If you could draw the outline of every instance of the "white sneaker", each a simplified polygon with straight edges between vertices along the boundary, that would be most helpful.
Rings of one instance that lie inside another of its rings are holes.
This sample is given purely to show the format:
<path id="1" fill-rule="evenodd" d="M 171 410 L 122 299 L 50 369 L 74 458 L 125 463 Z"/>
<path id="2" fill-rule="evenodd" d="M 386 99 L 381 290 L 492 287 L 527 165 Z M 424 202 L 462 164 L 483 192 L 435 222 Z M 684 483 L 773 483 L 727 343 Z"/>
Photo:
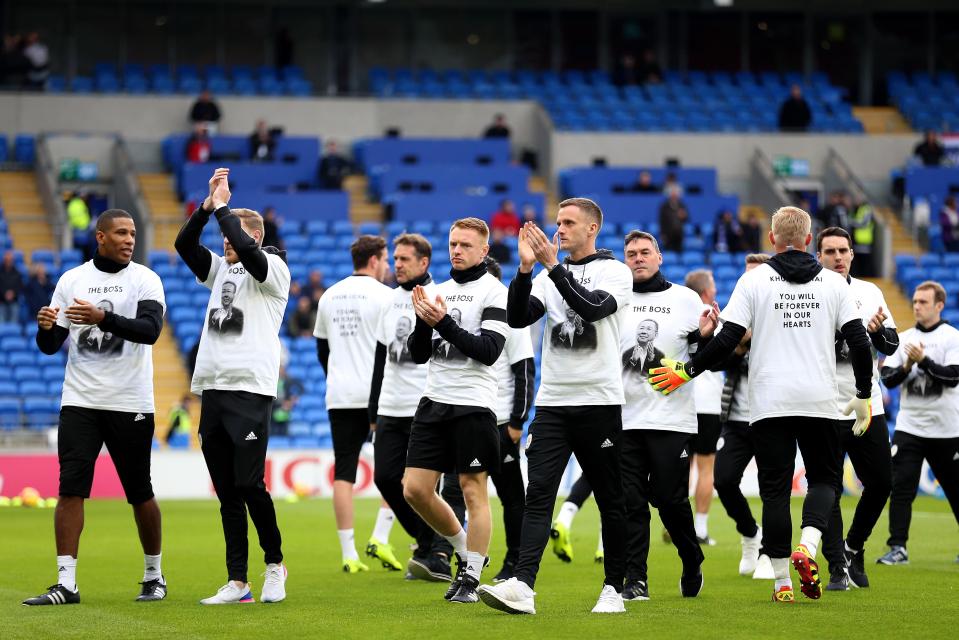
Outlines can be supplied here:
<path id="1" fill-rule="evenodd" d="M 251 585 L 247 583 L 240 587 L 231 580 L 221 587 L 215 595 L 201 600 L 200 603 L 206 605 L 234 604 L 239 603 L 254 603 L 254 598 L 252 594 Z"/>
<path id="2" fill-rule="evenodd" d="M 283 563 L 275 564 L 266 565 L 266 570 L 264 574 L 264 581 L 261 593 L 261 602 L 266 603 L 272 603 L 279 602 L 285 599 L 286 595 L 285 588 L 285 583 L 287 576 L 287 569 Z"/>
<path id="3" fill-rule="evenodd" d="M 753 538 L 744 536 L 741 538 L 742 554 L 739 566 L 739 574 L 743 576 L 753 575 L 757 567 L 762 540 L 761 528 Z"/>
<path id="4" fill-rule="evenodd" d="M 591 612 L 594 613 L 624 613 L 626 611 L 622 595 L 616 591 L 614 587 L 610 585 L 605 585 L 602 590 L 596 603 Z"/>
<path id="5" fill-rule="evenodd" d="M 480 600 L 492 608 L 512 614 L 535 614 L 534 598 L 535 592 L 525 583 L 515 578 L 493 585 L 481 585 L 477 590 Z"/>
<path id="6" fill-rule="evenodd" d="M 769 556 L 765 554 L 759 556 L 753 576 L 753 579 L 770 580 L 775 580 L 775 574 Z"/>

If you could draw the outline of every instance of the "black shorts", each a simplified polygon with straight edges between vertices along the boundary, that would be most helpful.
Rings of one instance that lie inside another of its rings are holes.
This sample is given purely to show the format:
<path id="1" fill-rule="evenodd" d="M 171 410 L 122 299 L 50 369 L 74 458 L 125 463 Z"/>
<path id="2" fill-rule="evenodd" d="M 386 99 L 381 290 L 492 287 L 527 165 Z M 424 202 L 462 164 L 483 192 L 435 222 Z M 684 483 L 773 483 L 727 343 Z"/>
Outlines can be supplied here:
<path id="1" fill-rule="evenodd" d="M 717 444 L 721 431 L 721 426 L 720 415 L 716 414 L 697 414 L 698 428 L 697 434 L 692 437 L 691 444 L 692 449 L 695 454 L 704 455 L 716 454 L 717 448 Z"/>
<path id="2" fill-rule="evenodd" d="M 89 498 L 94 475 L 95 464 L 104 443 L 113 462 L 129 504 L 136 505 L 147 501 L 154 497 L 151 480 L 151 450 L 154 431 L 154 413 L 144 413 L 111 411 L 68 406 L 61 409 L 58 428 L 58 453 L 60 469 L 59 495 Z"/>
<path id="3" fill-rule="evenodd" d="M 370 423 L 368 409 L 329 409 L 328 413 L 330 420 L 334 454 L 334 480 L 338 480 L 355 483 L 356 479 L 359 458 L 362 447 L 369 437 L 370 433 Z"/>
<path id="4" fill-rule="evenodd" d="M 494 414 L 490 411 L 477 411 L 437 421 L 421 422 L 419 409 L 412 425 L 406 464 L 406 468 L 421 468 L 446 473 L 454 472 L 459 474 L 498 471 L 500 463 L 500 435 Z"/>

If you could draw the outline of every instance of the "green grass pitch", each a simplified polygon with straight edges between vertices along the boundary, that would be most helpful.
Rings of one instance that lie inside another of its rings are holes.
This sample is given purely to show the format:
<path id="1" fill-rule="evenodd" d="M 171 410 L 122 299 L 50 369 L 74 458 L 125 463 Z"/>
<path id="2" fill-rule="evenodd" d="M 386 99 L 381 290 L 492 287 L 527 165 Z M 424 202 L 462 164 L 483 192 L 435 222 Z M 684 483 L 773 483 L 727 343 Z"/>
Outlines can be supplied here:
<path id="1" fill-rule="evenodd" d="M 129 507 L 121 501 L 88 501 L 85 531 L 81 540 L 78 577 L 83 603 L 75 606 L 25 608 L 18 603 L 56 581 L 51 510 L 0 508 L 0 639 L 21 638 L 370 638 L 474 638 L 478 639 L 723 638 L 822 637 L 838 640 L 849 638 L 955 638 L 959 632 L 959 540 L 956 523 L 944 501 L 921 497 L 915 504 L 909 567 L 882 567 L 871 563 L 884 551 L 886 519 L 882 518 L 867 548 L 867 570 L 873 587 L 844 593 L 828 592 L 817 602 L 799 595 L 794 606 L 771 603 L 772 583 L 738 577 L 739 538 L 718 502 L 714 502 L 709 529 L 719 545 L 705 549 L 705 586 L 699 598 L 681 599 L 677 588 L 681 567 L 672 547 L 660 542 L 661 525 L 654 515 L 650 571 L 650 602 L 627 603 L 627 615 L 601 616 L 589 614 L 602 585 L 602 568 L 592 562 L 598 531 L 598 513 L 590 500 L 573 525 L 575 562 L 563 565 L 547 547 L 537 586 L 537 616 L 509 616 L 483 606 L 445 603 L 442 584 L 404 581 L 401 574 L 373 566 L 368 574 L 349 575 L 339 572 L 339 550 L 330 501 L 316 500 L 276 504 L 290 574 L 284 603 L 202 607 L 197 600 L 214 593 L 225 580 L 224 553 L 217 506 L 214 502 L 163 501 L 164 523 L 164 571 L 171 589 L 166 601 L 155 603 L 133 603 L 142 574 L 142 557 Z M 371 531 L 378 501 L 357 501 L 357 543 L 363 546 Z M 498 571 L 504 549 L 500 516 L 494 503 L 494 537 L 487 580 Z M 251 579 L 257 599 L 261 588 L 262 557 L 251 525 Z M 408 539 L 397 524 L 391 539 L 405 563 Z M 794 526 L 798 529 L 799 501 L 793 501 Z M 854 503 L 845 499 L 846 517 Z"/>

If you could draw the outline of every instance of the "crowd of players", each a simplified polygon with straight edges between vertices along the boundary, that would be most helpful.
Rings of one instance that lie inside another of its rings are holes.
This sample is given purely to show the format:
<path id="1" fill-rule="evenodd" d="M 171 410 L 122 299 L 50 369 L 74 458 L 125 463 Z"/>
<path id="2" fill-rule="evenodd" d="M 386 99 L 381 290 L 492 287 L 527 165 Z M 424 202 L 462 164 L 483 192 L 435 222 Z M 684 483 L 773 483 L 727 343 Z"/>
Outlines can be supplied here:
<path id="1" fill-rule="evenodd" d="M 902 565 L 922 460 L 927 459 L 959 519 L 959 333 L 940 319 L 946 292 L 935 282 L 922 283 L 912 297 L 917 326 L 898 335 L 879 288 L 848 275 L 853 256 L 850 235 L 837 227 L 820 232 L 813 256 L 810 215 L 788 206 L 774 213 L 769 236 L 775 255 L 752 254 L 727 306 L 720 312 L 709 272 L 691 272 L 684 287 L 664 279 L 658 239 L 637 229 L 624 238 L 625 264 L 595 244 L 603 212 L 588 198 L 561 201 L 553 239 L 532 222 L 522 226 L 519 239 L 520 267 L 507 288 L 488 252 L 489 229 L 476 217 L 457 220 L 449 231 L 450 279 L 437 285 L 430 274 L 434 250 L 423 236 L 403 233 L 392 240 L 396 290 L 382 284 L 389 269 L 389 246 L 381 237 L 360 236 L 351 248 L 355 274 L 331 287 L 320 301 L 314 334 L 325 372 L 335 460 L 333 503 L 345 572 L 368 571 L 355 546 L 352 495 L 361 448 L 373 433 L 375 483 L 384 499 L 364 552 L 388 569 L 404 570 L 389 540 L 394 519 L 416 542 L 405 577 L 449 583 L 444 598 L 457 603 L 480 602 L 503 612 L 534 614 L 536 574 L 551 537 L 556 555 L 571 562 L 570 530 L 577 510 L 592 492 L 600 512 L 604 582 L 593 613 L 624 613 L 624 601 L 649 600 L 650 505 L 656 508 L 682 564 L 679 592 L 693 598 L 703 589 L 703 548 L 713 544 L 706 526 L 713 485 L 743 539 L 739 574 L 774 579 L 773 601 L 794 602 L 791 564 L 807 597 L 818 600 L 824 589 L 815 558 L 820 547 L 830 566 L 829 590 L 868 586 L 863 549 L 891 491 L 889 550 L 878 562 Z M 145 555 L 140 601 L 162 600 L 168 592 L 161 566 L 160 513 L 150 481 L 153 399 L 151 346 L 159 336 L 165 304 L 159 277 L 131 261 L 137 232 L 129 213 L 112 209 L 98 218 L 96 257 L 61 277 L 50 305 L 38 312 L 37 346 L 47 354 L 70 342 L 59 429 L 60 498 L 55 515 L 58 582 L 25 605 L 78 604 L 76 570 L 84 500 L 89 497 L 96 457 L 106 443 L 134 514 Z M 202 284 L 211 290 L 191 390 L 201 398 L 200 444 L 221 508 L 228 582 L 202 604 L 253 603 L 248 573 L 247 512 L 255 525 L 266 568 L 260 601 L 279 602 L 286 596 L 281 536 L 264 476 L 271 402 L 276 391 L 281 347 L 278 336 L 291 280 L 283 252 L 263 245 L 263 220 L 255 211 L 230 207 L 229 169 L 216 169 L 205 201 L 182 227 L 174 247 Z M 482 584 L 493 527 L 486 479 L 490 478 L 502 502 L 507 552 L 491 584 Z M 864 485 L 852 524 L 844 537 L 839 505 L 844 452 Z M 797 446 L 802 455 L 807 482 L 799 544 L 793 548 L 790 500 Z M 903 385 L 902 404 L 891 449 L 883 417 L 879 376 L 889 386 Z M 745 467 L 755 457 L 763 508 L 760 527 L 739 488 Z M 552 516 L 558 490 L 572 454 L 584 472 L 555 520 Z M 542 331 L 541 378 L 528 437 L 521 447 L 523 428 L 534 402 L 533 327 Z M 225 236 L 222 258 L 198 242 L 212 215 Z M 694 515 L 688 498 L 691 461 L 698 470 Z M 519 461 L 523 447 L 528 464 L 525 487 Z M 873 350 L 888 356 L 879 374 Z"/>

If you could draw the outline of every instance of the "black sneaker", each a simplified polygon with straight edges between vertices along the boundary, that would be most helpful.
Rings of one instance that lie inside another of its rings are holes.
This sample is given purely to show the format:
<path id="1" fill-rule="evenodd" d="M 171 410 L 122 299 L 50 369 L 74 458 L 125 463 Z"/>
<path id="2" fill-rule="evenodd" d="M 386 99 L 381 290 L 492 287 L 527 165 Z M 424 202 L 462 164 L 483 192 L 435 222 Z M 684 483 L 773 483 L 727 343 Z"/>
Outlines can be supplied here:
<path id="1" fill-rule="evenodd" d="M 888 552 L 876 560 L 877 564 L 892 565 L 902 565 L 909 564 L 908 554 L 905 547 L 896 545 L 898 546 L 892 546 Z"/>
<path id="2" fill-rule="evenodd" d="M 869 588 L 869 582 L 864 567 L 864 549 L 857 552 L 852 552 L 848 550 L 844 551 L 848 567 L 848 576 L 850 586 L 860 588 Z"/>
<path id="3" fill-rule="evenodd" d="M 163 577 L 139 583 L 142 585 L 140 596 L 136 597 L 136 601 L 152 601 L 163 600 L 167 594 L 167 586 Z"/>
<path id="4" fill-rule="evenodd" d="M 26 606 L 59 605 L 80 603 L 80 598 L 79 591 L 71 591 L 59 584 L 48 587 L 48 591 L 35 597 L 23 601 L 22 604 Z"/>
<path id="5" fill-rule="evenodd" d="M 831 591 L 849 591 L 849 576 L 845 566 L 836 568 L 830 567 L 830 579 L 825 589 Z"/>
<path id="6" fill-rule="evenodd" d="M 684 571 L 681 577 L 679 586 L 682 597 L 696 597 L 700 593 L 703 586 L 704 580 L 701 568 L 697 568 L 695 573 L 688 574 Z"/>
<path id="7" fill-rule="evenodd" d="M 435 553 L 424 557 L 412 556 L 408 562 L 407 567 L 408 572 L 417 579 L 435 582 L 449 582 L 452 578 L 449 560 L 444 554 Z"/>
<path id="8" fill-rule="evenodd" d="M 506 558 L 499 573 L 494 576 L 493 581 L 494 583 L 505 582 L 514 576 L 515 560 L 511 558 Z"/>
<path id="9" fill-rule="evenodd" d="M 451 600 L 458 592 L 463 578 L 466 574 L 466 562 L 464 558 L 457 553 L 454 554 L 456 560 L 457 568 L 456 573 L 452 580 L 450 585 L 444 595 L 444 599 Z"/>
<path id="10" fill-rule="evenodd" d="M 633 581 L 627 583 L 622 593 L 622 597 L 624 601 L 645 601 L 650 599 L 647 583 L 643 581 Z"/>
<path id="11" fill-rule="evenodd" d="M 459 588 L 453 596 L 449 598 L 449 602 L 466 603 L 474 603 L 478 602 L 479 598 L 476 590 L 480 583 L 477 580 L 464 572 L 459 584 Z"/>

